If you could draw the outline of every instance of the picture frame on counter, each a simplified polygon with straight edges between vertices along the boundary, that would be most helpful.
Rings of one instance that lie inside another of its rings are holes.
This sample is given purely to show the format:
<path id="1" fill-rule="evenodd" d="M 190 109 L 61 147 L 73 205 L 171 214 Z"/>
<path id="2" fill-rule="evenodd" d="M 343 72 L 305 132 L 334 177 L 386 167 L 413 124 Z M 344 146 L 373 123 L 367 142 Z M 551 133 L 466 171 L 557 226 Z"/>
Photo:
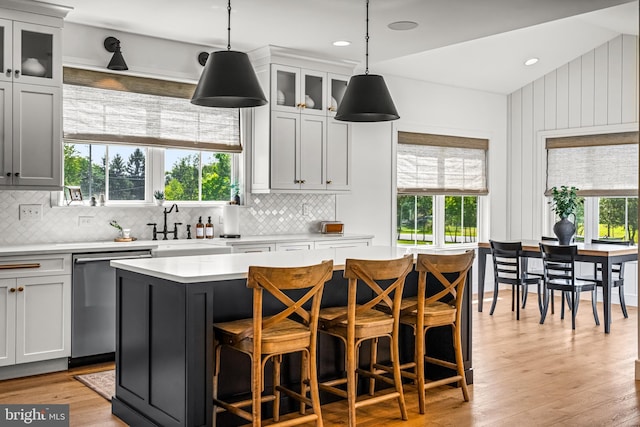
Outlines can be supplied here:
<path id="1" fill-rule="evenodd" d="M 81 205 L 83 202 L 83 197 L 80 186 L 66 186 L 65 189 L 65 200 L 67 205 L 68 205 L 74 202 L 79 202 Z"/>

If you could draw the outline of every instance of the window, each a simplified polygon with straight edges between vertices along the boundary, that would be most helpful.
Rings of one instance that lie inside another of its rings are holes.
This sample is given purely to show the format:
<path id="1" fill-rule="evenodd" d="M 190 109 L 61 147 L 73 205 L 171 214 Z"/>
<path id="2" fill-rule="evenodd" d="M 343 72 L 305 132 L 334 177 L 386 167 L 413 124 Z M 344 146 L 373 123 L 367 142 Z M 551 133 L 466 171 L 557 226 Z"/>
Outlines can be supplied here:
<path id="1" fill-rule="evenodd" d="M 564 185 L 577 187 L 584 202 L 579 205 L 576 215 L 576 237 L 578 241 L 600 238 L 605 238 L 637 241 L 637 205 L 638 177 L 638 132 L 619 132 L 615 133 L 546 138 L 547 158 L 547 195 L 549 195 L 552 187 Z"/>
<path id="2" fill-rule="evenodd" d="M 194 89 L 193 85 L 105 73 L 64 68 L 63 124 L 64 138 L 65 185 L 80 186 L 83 194 L 90 196 L 104 195 L 107 201 L 130 202 L 151 202 L 153 191 L 163 190 L 168 201 L 230 201 L 231 184 L 237 181 L 237 156 L 241 153 L 239 109 L 206 108 L 192 105 L 188 100 Z"/>
<path id="3" fill-rule="evenodd" d="M 165 149 L 165 163 L 164 167 L 165 179 L 164 185 L 165 197 L 169 200 L 217 201 L 222 200 L 229 200 L 231 188 L 231 155 L 227 153 L 203 152 L 197 152 L 186 150 Z"/>
<path id="4" fill-rule="evenodd" d="M 398 137 L 397 164 L 397 243 L 416 245 L 441 245 L 471 243 L 477 241 L 479 195 L 487 194 L 486 177 L 486 152 L 488 148 L 488 141 L 484 139 L 469 138 L 453 136 L 399 132 Z"/>
<path id="5" fill-rule="evenodd" d="M 629 240 L 638 243 L 638 197 L 626 197 L 624 198 L 599 198 L 598 215 L 598 230 L 597 237 L 603 239 Z"/>
<path id="6" fill-rule="evenodd" d="M 66 144 L 64 148 L 64 163 L 65 185 L 73 185 L 80 186 L 83 194 L 90 196 L 96 196 L 100 194 L 108 195 L 108 199 L 114 201 L 144 201 L 146 190 L 145 182 L 146 176 L 146 149 L 127 146 L 111 146 L 95 144 Z"/>

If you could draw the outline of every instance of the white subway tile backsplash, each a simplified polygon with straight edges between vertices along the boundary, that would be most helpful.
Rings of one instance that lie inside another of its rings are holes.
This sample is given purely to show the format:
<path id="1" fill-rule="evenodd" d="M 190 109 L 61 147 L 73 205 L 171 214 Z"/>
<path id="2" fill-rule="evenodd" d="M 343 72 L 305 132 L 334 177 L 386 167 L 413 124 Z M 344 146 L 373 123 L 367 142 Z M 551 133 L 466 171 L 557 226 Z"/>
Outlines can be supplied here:
<path id="1" fill-rule="evenodd" d="M 110 220 L 115 220 L 124 227 L 131 229 L 131 235 L 140 239 L 151 239 L 152 235 L 151 227 L 147 223 L 156 222 L 160 230 L 163 222 L 163 207 L 152 206 L 146 207 L 101 206 L 96 207 L 82 206 L 50 207 L 50 191 L 0 191 L 0 244 L 15 244 L 111 240 L 118 235 L 117 230 L 109 225 Z M 318 231 L 318 221 L 335 219 L 335 195 L 301 194 L 261 194 L 247 196 L 247 203 L 240 210 L 240 231 L 242 235 L 256 235 L 302 233 Z M 219 235 L 222 230 L 220 219 L 223 211 L 220 207 L 185 207 L 177 213 L 170 213 L 168 219 L 168 227 L 172 228 L 174 222 L 181 222 L 179 238 L 186 238 L 186 224 L 192 224 L 192 237 L 195 237 L 195 225 L 201 215 L 204 223 L 211 215 L 215 236 Z M 19 204 L 42 204 L 42 221 L 19 221 Z M 79 216 L 91 218 L 90 225 L 79 225 Z M 308 206 L 308 215 L 302 215 L 302 203 Z"/>

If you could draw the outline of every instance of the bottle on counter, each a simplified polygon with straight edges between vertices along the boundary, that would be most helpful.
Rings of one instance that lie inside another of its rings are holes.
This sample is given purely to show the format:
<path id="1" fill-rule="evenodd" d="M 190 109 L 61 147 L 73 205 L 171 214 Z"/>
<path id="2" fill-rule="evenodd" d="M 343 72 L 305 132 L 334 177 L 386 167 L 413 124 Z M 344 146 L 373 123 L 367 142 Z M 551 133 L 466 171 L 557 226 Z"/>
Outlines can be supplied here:
<path id="1" fill-rule="evenodd" d="M 209 216 L 208 219 L 208 221 L 205 226 L 205 238 L 208 239 L 213 239 L 214 234 L 214 230 L 213 225 L 211 221 L 211 216 Z"/>
<path id="2" fill-rule="evenodd" d="M 196 225 L 196 239 L 203 239 L 204 237 L 205 226 L 204 225 L 202 222 L 202 217 L 199 217 L 198 223 Z"/>

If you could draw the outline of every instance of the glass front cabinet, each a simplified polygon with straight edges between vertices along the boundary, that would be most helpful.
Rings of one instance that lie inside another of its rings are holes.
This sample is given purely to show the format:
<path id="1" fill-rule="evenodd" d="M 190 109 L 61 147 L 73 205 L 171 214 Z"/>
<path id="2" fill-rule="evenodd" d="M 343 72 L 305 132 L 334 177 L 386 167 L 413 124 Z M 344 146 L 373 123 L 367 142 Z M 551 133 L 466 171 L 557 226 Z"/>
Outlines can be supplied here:
<path id="1" fill-rule="evenodd" d="M 0 80 L 20 83 L 53 86 L 60 86 L 62 79 L 61 52 L 61 29 L 52 27 L 21 22 L 0 19 L 0 46 L 2 50 L 0 57 L 0 67 L 2 71 L 0 75 Z"/>

